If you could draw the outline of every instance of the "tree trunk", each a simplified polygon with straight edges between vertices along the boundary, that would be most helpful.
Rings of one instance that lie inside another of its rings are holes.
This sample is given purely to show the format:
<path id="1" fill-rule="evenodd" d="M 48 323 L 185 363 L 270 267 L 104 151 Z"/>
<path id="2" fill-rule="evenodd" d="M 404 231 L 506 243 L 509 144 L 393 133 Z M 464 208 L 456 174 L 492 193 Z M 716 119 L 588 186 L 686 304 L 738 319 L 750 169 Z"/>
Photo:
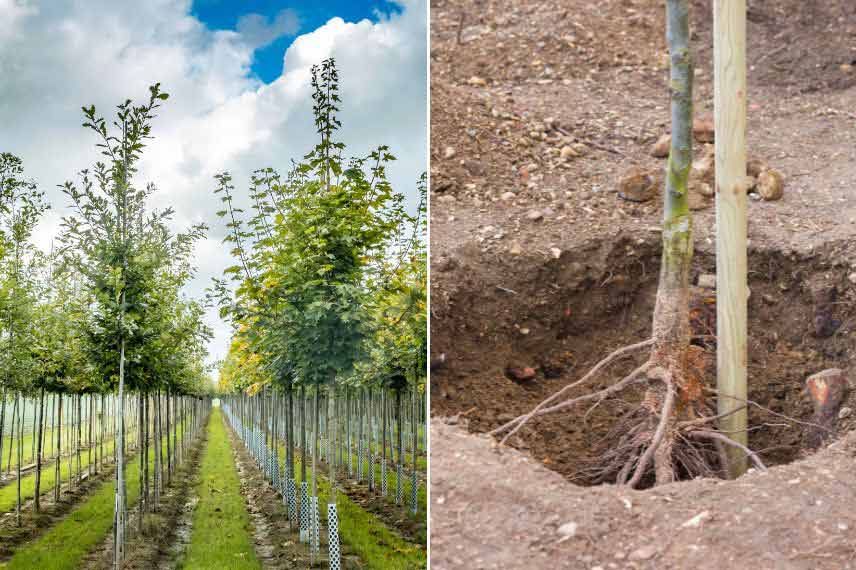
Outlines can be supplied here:
<path id="1" fill-rule="evenodd" d="M 2 462 L 4 442 L 5 432 L 6 407 L 7 389 L 5 383 L 2 389 L 2 396 L 0 396 L 0 469 L 2 469 Z"/>
<path id="2" fill-rule="evenodd" d="M 17 490 L 16 513 L 16 523 L 19 528 L 22 523 L 21 513 L 22 499 L 22 492 L 21 469 L 23 461 L 23 435 L 24 421 L 23 396 L 19 394 L 18 398 L 21 402 L 19 413 L 18 428 L 17 461 Z"/>
<path id="3" fill-rule="evenodd" d="M 113 565 L 116 569 L 121 568 L 124 555 L 126 509 L 125 498 L 124 450 L 124 399 L 125 347 L 125 338 L 121 338 L 120 347 L 119 384 L 118 395 L 118 402 L 116 408 L 117 424 L 114 448 L 117 454 L 116 461 L 116 484 L 114 508 L 114 532 Z M 122 303 L 124 306 L 125 295 L 123 291 L 122 296 Z"/>
<path id="4" fill-rule="evenodd" d="M 7 476 L 11 473 L 11 464 L 13 452 L 15 448 L 15 437 L 18 430 L 18 394 L 16 393 L 14 398 L 12 414 L 12 421 L 10 433 L 10 441 L 9 452 L 6 471 Z"/>
<path id="5" fill-rule="evenodd" d="M 61 482 L 61 464 L 62 442 L 61 438 L 62 428 L 62 407 L 63 401 L 62 394 L 59 394 L 57 400 L 56 442 L 55 480 L 54 495 L 54 502 L 55 504 L 59 503 Z"/>
<path id="6" fill-rule="evenodd" d="M 43 385 L 40 390 L 38 414 L 38 423 L 37 440 L 38 438 L 36 461 L 35 486 L 34 491 L 34 507 L 36 513 L 40 512 L 40 486 L 41 480 L 42 458 L 43 446 L 42 442 L 44 415 L 44 398 L 45 390 Z"/>

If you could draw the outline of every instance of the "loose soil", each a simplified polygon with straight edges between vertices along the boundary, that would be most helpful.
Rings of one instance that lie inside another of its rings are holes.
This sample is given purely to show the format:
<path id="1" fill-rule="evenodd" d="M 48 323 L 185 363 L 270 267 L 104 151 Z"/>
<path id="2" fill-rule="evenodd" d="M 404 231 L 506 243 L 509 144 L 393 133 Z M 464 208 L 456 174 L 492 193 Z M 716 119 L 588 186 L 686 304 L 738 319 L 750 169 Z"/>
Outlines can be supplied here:
<path id="1" fill-rule="evenodd" d="M 572 568 L 850 568 L 856 552 L 852 515 L 856 502 L 851 474 L 853 413 L 838 423 L 839 443 L 809 458 L 803 444 L 812 406 L 803 389 L 806 376 L 829 367 L 843 368 L 852 378 L 856 330 L 856 202 L 850 194 L 856 180 L 856 6 L 842 0 L 808 5 L 794 0 L 749 1 L 749 152 L 785 173 L 785 198 L 776 202 L 750 201 L 749 397 L 765 408 L 750 407 L 750 443 L 774 469 L 730 482 L 708 480 L 679 483 L 642 493 L 605 486 L 584 488 L 611 426 L 638 402 L 639 393 L 628 392 L 593 409 L 574 409 L 532 422 L 509 442 L 523 452 L 494 453 L 489 442 L 437 421 L 432 427 L 432 567 L 532 568 L 532 556 L 544 557 L 543 567 Z M 465 425 L 470 432 L 485 432 L 524 412 L 582 374 L 614 349 L 648 338 L 659 269 L 661 197 L 642 204 L 622 201 L 615 192 L 619 177 L 634 165 L 660 172 L 665 162 L 650 156 L 651 146 L 669 125 L 663 2 L 646 0 L 604 2 L 503 0 L 463 2 L 432 1 L 432 174 L 431 197 L 432 296 L 432 415 Z M 693 41 L 697 52 L 696 111 L 712 111 L 712 26 L 709 1 L 693 0 Z M 693 278 L 715 272 L 713 205 L 703 200 L 695 213 L 696 253 Z M 832 286 L 839 292 L 830 317 L 838 323 L 832 336 L 816 335 L 815 292 Z M 700 332 L 715 332 L 714 291 L 698 289 Z M 615 364 L 588 389 L 607 387 L 640 362 L 631 358 Z M 507 367 L 536 369 L 535 379 L 523 383 L 509 378 Z M 715 346 L 708 341 L 706 383 L 715 385 Z M 578 523 L 579 535 L 561 541 L 555 530 L 569 520 Z M 679 525 L 706 510 L 698 527 Z M 853 410 L 856 395 L 843 405 Z"/>

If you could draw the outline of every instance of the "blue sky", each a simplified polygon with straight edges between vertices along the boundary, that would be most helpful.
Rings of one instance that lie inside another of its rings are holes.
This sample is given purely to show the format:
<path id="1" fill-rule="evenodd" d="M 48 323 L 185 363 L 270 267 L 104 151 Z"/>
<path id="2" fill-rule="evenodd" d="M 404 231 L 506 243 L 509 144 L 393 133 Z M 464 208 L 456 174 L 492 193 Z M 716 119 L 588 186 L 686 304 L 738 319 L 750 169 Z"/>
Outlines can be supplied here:
<path id="1" fill-rule="evenodd" d="M 281 36 L 271 42 L 256 49 L 253 56 L 252 73 L 264 82 L 269 84 L 281 74 L 284 53 L 298 35 L 316 29 L 334 17 L 340 17 L 346 21 L 354 22 L 364 19 L 378 21 L 378 14 L 400 13 L 402 7 L 389 0 L 248 0 L 244 1 L 230 0 L 194 0 L 191 13 L 209 28 L 219 30 L 235 30 L 241 17 L 250 14 L 257 14 L 266 18 L 270 24 L 283 10 L 290 10 L 296 17 L 298 28 L 295 33 L 289 33 Z"/>

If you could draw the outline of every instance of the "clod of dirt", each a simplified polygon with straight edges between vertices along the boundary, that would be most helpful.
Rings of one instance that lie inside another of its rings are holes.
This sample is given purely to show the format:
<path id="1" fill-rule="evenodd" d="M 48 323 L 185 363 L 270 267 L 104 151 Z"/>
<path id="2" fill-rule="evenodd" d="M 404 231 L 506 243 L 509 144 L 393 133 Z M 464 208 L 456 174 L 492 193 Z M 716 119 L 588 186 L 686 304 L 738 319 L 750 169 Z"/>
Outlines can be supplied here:
<path id="1" fill-rule="evenodd" d="M 563 146 L 560 151 L 560 157 L 564 160 L 580 156 L 580 153 L 571 146 Z"/>
<path id="2" fill-rule="evenodd" d="M 757 179 L 757 183 L 755 189 L 758 194 L 766 201 L 773 201 L 781 199 L 783 195 L 784 185 L 784 177 L 782 173 L 772 168 L 768 168 L 760 173 Z"/>
<path id="3" fill-rule="evenodd" d="M 833 312 L 837 301 L 838 293 L 837 288 L 833 285 L 823 284 L 815 287 L 812 292 L 814 304 L 814 315 L 813 320 L 815 336 L 819 338 L 828 338 L 834 334 L 841 324 L 840 320 L 833 318 Z"/>
<path id="4" fill-rule="evenodd" d="M 690 186 L 687 198 L 688 206 L 690 210 L 695 211 L 703 210 L 708 208 L 714 203 L 710 198 L 713 194 L 710 186 L 705 184 L 703 189 L 696 186 Z"/>
<path id="5" fill-rule="evenodd" d="M 654 145 L 651 152 L 651 156 L 658 158 L 665 158 L 669 156 L 671 143 L 671 138 L 670 134 L 663 134 L 657 141 Z"/>
<path id="6" fill-rule="evenodd" d="M 757 157 L 751 157 L 747 162 L 747 175 L 754 178 L 758 178 L 762 172 L 766 171 L 770 168 L 768 163 L 762 159 Z"/>
<path id="7" fill-rule="evenodd" d="M 715 138 L 715 125 L 713 116 L 709 114 L 704 114 L 693 120 L 693 136 L 697 142 L 708 143 L 713 143 Z"/>
<path id="8" fill-rule="evenodd" d="M 700 274 L 698 278 L 697 283 L 700 288 L 714 290 L 716 289 L 716 274 Z"/>
<path id="9" fill-rule="evenodd" d="M 532 380 L 536 377 L 536 370 L 532 367 L 526 366 L 522 366 L 515 364 L 510 364 L 506 367 L 505 372 L 506 376 L 510 379 L 517 382 L 526 382 Z"/>
<path id="10" fill-rule="evenodd" d="M 527 220 L 532 222 L 541 220 L 544 216 L 543 212 L 539 210 L 532 210 L 527 213 L 526 218 Z"/>
<path id="11" fill-rule="evenodd" d="M 693 162 L 690 174 L 690 181 L 699 185 L 704 184 L 713 187 L 715 183 L 715 151 L 713 145 L 705 145 L 701 150 L 701 158 Z"/>
<path id="12" fill-rule="evenodd" d="M 646 202 L 651 200 L 659 194 L 658 190 L 657 177 L 650 172 L 640 167 L 633 167 L 623 176 L 619 182 L 618 195 L 623 199 L 634 202 Z"/>

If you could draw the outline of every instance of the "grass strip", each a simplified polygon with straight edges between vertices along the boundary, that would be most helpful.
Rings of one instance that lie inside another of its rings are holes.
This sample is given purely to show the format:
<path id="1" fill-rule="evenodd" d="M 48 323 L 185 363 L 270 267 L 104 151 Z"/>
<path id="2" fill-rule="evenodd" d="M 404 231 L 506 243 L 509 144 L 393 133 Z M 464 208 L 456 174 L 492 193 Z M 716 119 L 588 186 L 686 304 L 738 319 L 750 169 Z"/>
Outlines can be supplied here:
<path id="1" fill-rule="evenodd" d="M 240 481 L 220 408 L 214 407 L 208 427 L 208 443 L 202 460 L 197 491 L 199 499 L 193 514 L 191 541 L 185 558 L 178 568 L 185 570 L 208 570 L 212 569 L 253 570 L 262 568 L 253 548 L 253 539 L 250 520 L 240 488 Z"/>
<path id="2" fill-rule="evenodd" d="M 115 494 L 115 481 L 111 480 L 100 487 L 83 503 L 70 512 L 67 517 L 47 531 L 41 537 L 17 551 L 9 561 L 0 567 L 7 570 L 77 570 L 86 554 L 102 541 L 107 534 L 112 529 Z M 140 466 L 138 457 L 131 457 L 126 466 L 126 482 L 128 505 L 133 506 L 139 497 Z M 154 460 L 153 451 L 149 460 L 149 468 L 153 470 Z M 166 451 L 166 435 L 162 440 L 162 448 Z M 179 437 L 183 430 L 179 427 Z"/>
<path id="3" fill-rule="evenodd" d="M 353 501 L 340 490 L 337 494 L 337 505 L 340 540 L 362 559 L 368 569 L 377 570 L 413 570 L 427 567 L 426 551 L 406 541 L 390 529 L 380 520 Z M 327 506 L 330 494 L 330 483 L 323 475 L 318 477 L 319 508 L 321 519 L 326 522 Z M 299 477 L 300 465 L 299 457 L 295 457 L 295 479 Z M 312 472 L 311 465 L 307 465 L 307 480 L 311 482 Z"/>
<path id="4" fill-rule="evenodd" d="M 0 513 L 4 513 L 15 509 L 17 501 L 17 483 L 14 481 L 0 489 Z M 40 493 L 42 497 L 54 488 L 56 481 L 55 465 L 52 461 L 43 465 L 40 486 Z M 35 470 L 21 478 L 22 494 L 22 502 L 33 498 L 35 494 Z M 64 457 L 60 464 L 61 480 L 67 482 L 70 476 L 70 471 L 67 457 Z M 112 458 L 113 448 L 113 439 L 104 443 L 105 457 Z M 81 450 L 81 472 L 85 471 L 90 463 L 84 450 Z M 112 469 L 112 460 L 103 468 Z M 74 458 L 73 465 L 76 472 L 76 458 Z M 93 460 L 95 455 L 93 451 Z"/>

